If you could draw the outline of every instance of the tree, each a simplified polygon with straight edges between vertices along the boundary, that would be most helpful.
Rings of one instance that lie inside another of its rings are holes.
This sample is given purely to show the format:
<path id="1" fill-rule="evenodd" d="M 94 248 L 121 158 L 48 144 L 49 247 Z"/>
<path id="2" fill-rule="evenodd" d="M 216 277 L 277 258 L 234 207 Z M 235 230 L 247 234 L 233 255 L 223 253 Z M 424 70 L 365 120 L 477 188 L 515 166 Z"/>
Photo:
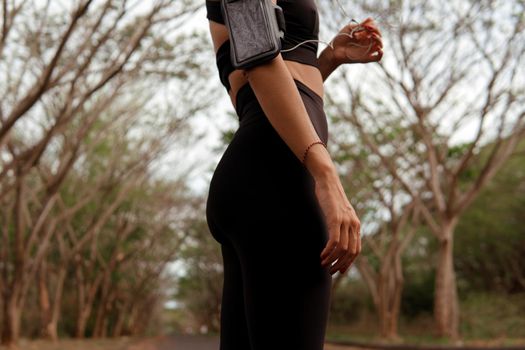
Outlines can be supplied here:
<path id="1" fill-rule="evenodd" d="M 363 223 L 363 253 L 356 259 L 355 264 L 368 289 L 379 320 L 380 336 L 391 339 L 398 339 L 398 320 L 400 315 L 403 286 L 404 282 L 402 260 L 402 256 L 412 240 L 419 225 L 419 211 L 416 201 L 408 202 L 405 194 L 397 182 L 392 179 L 375 154 L 371 153 L 352 136 L 352 127 L 335 116 L 331 119 L 334 123 L 332 134 L 332 152 L 339 169 L 344 187 Z M 334 288 L 338 287 L 343 276 L 339 274 L 334 283 Z"/>
<path id="2" fill-rule="evenodd" d="M 0 70 L 5 78 L 0 85 L 2 97 L 0 104 L 0 191 L 2 240 L 1 247 L 2 342 L 8 344 L 16 342 L 21 332 L 22 310 L 38 273 L 44 330 L 52 338 L 56 338 L 57 307 L 62 293 L 60 289 L 67 271 L 58 270 L 54 303 L 49 302 L 49 291 L 46 285 L 52 263 L 48 254 L 54 241 L 58 245 L 65 265 L 73 259 L 77 264 L 76 278 L 86 280 L 79 266 L 81 253 L 88 249 L 91 263 L 106 265 L 103 275 L 107 279 L 92 284 L 91 293 L 99 293 L 99 286 L 108 291 L 102 298 L 116 300 L 108 288 L 107 275 L 117 267 L 118 259 L 112 256 L 102 256 L 96 238 L 110 224 L 116 237 L 122 239 L 134 231 L 116 219 L 135 188 L 139 188 L 153 179 L 154 165 L 164 157 L 170 147 L 190 137 L 188 121 L 195 113 L 208 107 L 215 95 L 206 89 L 204 76 L 209 73 L 199 62 L 199 53 L 205 38 L 197 33 L 183 34 L 174 30 L 189 19 L 187 15 L 200 6 L 189 2 L 156 1 L 143 11 L 137 11 L 131 2 L 81 0 L 64 4 L 63 8 L 50 1 L 5 1 L 1 7 Z M 75 227 L 74 223 L 87 212 L 95 216 L 83 227 Z M 85 161 L 105 147 L 108 151 L 94 169 L 95 161 Z M 80 186 L 68 193 L 62 191 L 72 176 Z M 85 294 L 78 300 L 89 300 L 81 306 L 85 313 L 93 297 Z M 171 99 L 158 99 L 160 92 L 173 92 Z M 79 318 L 78 335 L 83 333 L 85 319 Z"/>
<path id="3" fill-rule="evenodd" d="M 367 76 L 362 79 L 348 73 L 354 68 L 344 67 L 334 86 L 342 87 L 347 94 L 342 99 L 331 93 L 326 94 L 332 113 L 352 124 L 356 135 L 380 161 L 410 200 L 416 202 L 420 208 L 422 217 L 439 243 L 436 270 L 434 313 L 438 334 L 457 338 L 459 314 L 456 281 L 453 265 L 453 242 L 455 230 L 460 217 L 513 153 L 519 140 L 525 136 L 525 120 L 523 78 L 523 59 L 525 51 L 524 4 L 520 1 L 509 1 L 502 5 L 496 1 L 440 2 L 391 2 L 386 6 L 380 2 L 355 3 L 366 15 L 400 13 L 404 19 L 393 26 L 384 25 L 385 53 L 379 64 L 363 66 Z M 490 144 L 490 151 L 487 157 L 476 157 L 481 148 Z M 482 169 L 467 182 L 461 181 L 475 167 Z M 388 18 L 382 18 L 378 24 L 387 23 Z"/>

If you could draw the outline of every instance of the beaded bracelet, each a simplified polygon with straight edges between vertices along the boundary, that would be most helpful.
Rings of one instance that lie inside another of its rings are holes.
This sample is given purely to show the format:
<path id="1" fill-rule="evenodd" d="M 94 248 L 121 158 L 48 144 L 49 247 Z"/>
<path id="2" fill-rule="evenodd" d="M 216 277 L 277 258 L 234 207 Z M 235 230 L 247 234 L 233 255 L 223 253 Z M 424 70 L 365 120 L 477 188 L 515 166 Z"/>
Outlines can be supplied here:
<path id="1" fill-rule="evenodd" d="M 322 144 L 325 148 L 327 147 L 325 143 L 319 140 L 319 141 L 312 142 L 306 149 L 304 152 L 302 160 L 303 165 L 304 164 L 307 154 L 309 150 L 313 145 L 318 144 Z"/>

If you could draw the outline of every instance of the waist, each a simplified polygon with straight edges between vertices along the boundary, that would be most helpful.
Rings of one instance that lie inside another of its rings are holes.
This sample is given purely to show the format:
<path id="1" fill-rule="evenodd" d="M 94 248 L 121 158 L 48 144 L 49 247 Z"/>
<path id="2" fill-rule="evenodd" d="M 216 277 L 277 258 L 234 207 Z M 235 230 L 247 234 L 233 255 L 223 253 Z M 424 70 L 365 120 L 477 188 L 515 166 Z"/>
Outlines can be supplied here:
<path id="1" fill-rule="evenodd" d="M 308 115 L 321 140 L 326 143 L 328 142 L 327 118 L 324 111 L 324 103 L 323 98 L 298 79 L 293 78 L 306 108 Z M 245 83 L 237 92 L 236 101 L 236 112 L 239 119 L 239 127 L 242 128 L 258 120 L 268 120 L 258 101 L 254 92 L 249 83 Z"/>
<path id="2" fill-rule="evenodd" d="M 246 83 L 238 89 L 236 96 L 236 112 L 240 122 L 242 120 L 244 115 L 250 112 L 250 108 L 257 106 L 262 112 L 262 109 L 256 97 L 255 93 L 251 87 L 249 83 Z M 310 88 L 305 84 L 299 80 L 294 78 L 294 81 L 301 95 L 306 95 L 316 105 L 322 109 L 324 106 L 324 102 L 322 97 Z"/>

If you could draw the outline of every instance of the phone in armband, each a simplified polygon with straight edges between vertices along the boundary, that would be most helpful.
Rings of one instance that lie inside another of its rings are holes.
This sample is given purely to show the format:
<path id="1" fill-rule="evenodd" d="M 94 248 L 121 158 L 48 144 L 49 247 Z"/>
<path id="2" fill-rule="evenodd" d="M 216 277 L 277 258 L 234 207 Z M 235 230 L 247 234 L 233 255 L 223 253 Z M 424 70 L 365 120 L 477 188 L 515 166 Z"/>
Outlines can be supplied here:
<path id="1" fill-rule="evenodd" d="M 221 10 L 230 38 L 230 53 L 232 66 L 236 69 L 246 69 L 259 65 L 276 57 L 280 52 L 282 48 L 282 44 L 281 40 L 286 32 L 284 15 L 281 7 L 273 3 L 272 0 L 221 0 Z"/>

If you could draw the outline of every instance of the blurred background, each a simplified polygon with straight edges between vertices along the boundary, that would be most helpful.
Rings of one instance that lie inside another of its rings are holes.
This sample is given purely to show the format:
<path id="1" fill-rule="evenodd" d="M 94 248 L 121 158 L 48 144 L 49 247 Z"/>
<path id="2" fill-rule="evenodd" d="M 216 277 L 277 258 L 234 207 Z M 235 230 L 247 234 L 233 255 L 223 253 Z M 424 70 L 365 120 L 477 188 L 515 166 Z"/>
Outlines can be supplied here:
<path id="1" fill-rule="evenodd" d="M 208 185 L 214 169 L 239 123 L 226 91 L 220 83 L 203 0 L 1 0 L 0 11 L 0 332 L 3 345 L 29 341 L 67 339 L 115 339 L 181 334 L 218 335 L 223 273 L 220 247 L 210 236 L 204 215 Z M 327 42 L 351 19 L 374 18 L 383 35 L 384 55 L 379 63 L 341 65 L 326 81 L 324 98 L 330 136 L 328 146 L 349 197 L 363 223 L 363 250 L 346 275 L 333 275 L 333 293 L 327 338 L 339 342 L 525 344 L 525 3 L 521 0 L 340 0 L 342 8 L 333 0 L 316 0 L 320 15 L 320 39 Z"/>

